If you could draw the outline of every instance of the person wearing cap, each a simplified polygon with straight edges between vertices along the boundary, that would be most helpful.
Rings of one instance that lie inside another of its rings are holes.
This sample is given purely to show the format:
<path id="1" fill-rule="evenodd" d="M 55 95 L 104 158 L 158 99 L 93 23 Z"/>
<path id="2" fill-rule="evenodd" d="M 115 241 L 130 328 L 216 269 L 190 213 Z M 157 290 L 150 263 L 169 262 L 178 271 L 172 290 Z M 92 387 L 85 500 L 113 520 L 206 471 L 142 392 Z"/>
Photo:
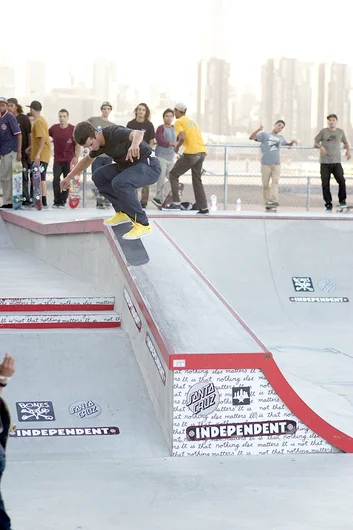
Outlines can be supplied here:
<path id="1" fill-rule="evenodd" d="M 108 101 L 103 101 L 100 108 L 101 112 L 101 116 L 95 117 L 91 117 L 87 120 L 98 130 L 102 129 L 109 126 L 115 125 L 116 124 L 108 119 L 110 114 L 112 110 L 112 104 Z M 92 173 L 97 169 L 104 166 L 112 163 L 112 159 L 106 155 L 102 154 L 93 161 L 92 168 Z M 109 201 L 100 197 L 97 192 L 95 187 L 94 191 L 96 196 L 96 208 L 105 208 L 110 206 Z"/>
<path id="2" fill-rule="evenodd" d="M 34 167 L 41 167 L 41 179 L 42 201 L 43 207 L 47 209 L 47 199 L 46 194 L 47 190 L 46 183 L 46 174 L 50 158 L 50 143 L 48 125 L 44 117 L 41 116 L 42 106 L 39 101 L 33 101 L 29 106 L 31 114 L 34 118 L 34 122 L 32 128 L 32 141 L 31 146 L 26 151 L 29 155 Z"/>
<path id="3" fill-rule="evenodd" d="M 151 113 L 149 108 L 146 103 L 139 103 L 134 110 L 135 118 L 127 123 L 126 127 L 135 130 L 139 130 L 143 131 L 144 135 L 144 141 L 148 143 L 153 148 L 155 141 L 155 130 L 153 125 L 150 119 Z M 146 208 L 148 203 L 149 197 L 149 188 L 148 186 L 141 189 L 141 207 Z"/>
<path id="4" fill-rule="evenodd" d="M 163 208 L 163 210 L 181 210 L 178 187 L 179 181 L 179 177 L 191 169 L 192 177 L 192 182 L 195 198 L 197 214 L 208 214 L 207 201 L 202 181 L 202 166 L 207 153 L 199 127 L 195 121 L 186 116 L 187 107 L 184 103 L 180 102 L 175 105 L 174 110 L 176 119 L 174 127 L 177 138 L 177 144 L 174 150 L 177 154 L 182 144 L 184 147 L 183 155 L 177 160 L 169 175 L 169 179 L 171 185 L 173 202 L 169 205 Z"/>
<path id="5" fill-rule="evenodd" d="M 16 429 L 11 423 L 11 418 L 9 410 L 3 398 L 0 396 L 0 481 L 5 470 L 6 464 L 6 448 L 9 434 Z M 1 395 L 4 388 L 5 388 L 15 372 L 15 362 L 13 358 L 10 354 L 6 353 L 3 361 L 0 365 L 0 395 Z M 11 530 L 11 521 L 6 511 L 2 496 L 0 491 L 0 529 L 7 530 Z"/>
<path id="6" fill-rule="evenodd" d="M 9 110 L 15 117 L 20 128 L 22 136 L 22 147 L 21 152 L 22 156 L 23 176 L 23 194 L 25 201 L 23 202 L 23 206 L 31 206 L 32 204 L 30 199 L 29 180 L 29 172 L 31 165 L 30 161 L 26 153 L 26 149 L 31 145 L 31 124 L 28 116 L 24 114 L 22 106 L 18 102 L 17 98 L 8 98 L 8 106 Z"/>
<path id="7" fill-rule="evenodd" d="M 12 208 L 12 175 L 13 171 L 12 166 L 17 156 L 17 161 L 21 161 L 22 155 L 21 151 L 22 147 L 22 137 L 20 128 L 15 117 L 9 112 L 7 99 L 3 97 L 0 97 L 0 181 L 2 185 L 3 197 L 3 203 L 2 208 Z"/>
<path id="8" fill-rule="evenodd" d="M 74 133 L 74 140 L 80 145 L 89 150 L 89 154 L 84 157 L 61 183 L 62 189 L 67 189 L 72 178 L 86 169 L 91 165 L 95 158 L 104 153 L 113 159 L 115 163 L 98 168 L 93 174 L 92 178 L 100 193 L 111 202 L 116 212 L 114 216 L 104 221 L 106 225 L 114 226 L 124 223 L 132 223 L 131 230 L 122 237 L 128 240 L 138 239 L 147 235 L 151 232 L 152 228 L 135 192 L 137 188 L 151 185 L 157 182 L 161 173 L 160 163 L 149 145 L 143 139 L 143 132 L 136 130 L 132 130 L 122 126 L 109 126 L 98 132 L 89 121 L 77 123 Z"/>

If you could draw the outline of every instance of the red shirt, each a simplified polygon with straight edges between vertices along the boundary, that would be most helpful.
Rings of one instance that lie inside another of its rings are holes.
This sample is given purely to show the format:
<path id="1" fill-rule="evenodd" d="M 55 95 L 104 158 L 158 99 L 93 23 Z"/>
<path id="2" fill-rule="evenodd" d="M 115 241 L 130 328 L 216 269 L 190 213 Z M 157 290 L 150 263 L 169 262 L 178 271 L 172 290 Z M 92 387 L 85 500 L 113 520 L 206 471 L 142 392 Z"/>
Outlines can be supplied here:
<path id="1" fill-rule="evenodd" d="M 52 137 L 54 145 L 54 162 L 63 163 L 67 162 L 71 162 L 75 155 L 75 150 L 76 144 L 73 137 L 74 126 L 70 124 L 65 128 L 61 128 L 59 123 L 54 125 L 49 128 L 49 135 Z"/>

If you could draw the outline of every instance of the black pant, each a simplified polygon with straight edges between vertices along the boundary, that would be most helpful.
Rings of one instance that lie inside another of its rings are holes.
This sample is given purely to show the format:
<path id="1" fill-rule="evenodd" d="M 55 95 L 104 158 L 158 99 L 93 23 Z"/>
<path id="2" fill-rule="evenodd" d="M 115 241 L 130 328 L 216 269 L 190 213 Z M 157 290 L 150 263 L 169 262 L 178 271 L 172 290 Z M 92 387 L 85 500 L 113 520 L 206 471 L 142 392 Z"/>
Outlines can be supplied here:
<path id="1" fill-rule="evenodd" d="M 180 202 L 178 187 L 179 177 L 191 169 L 192 177 L 192 182 L 196 205 L 198 209 L 207 209 L 207 201 L 202 181 L 202 167 L 206 154 L 207 153 L 197 153 L 195 154 L 183 154 L 176 162 L 169 174 L 169 178 L 172 190 L 173 202 Z"/>
<path id="2" fill-rule="evenodd" d="M 332 196 L 330 190 L 330 181 L 331 175 L 332 173 L 339 187 L 338 194 L 338 199 L 340 203 L 346 201 L 346 187 L 344 175 L 343 170 L 341 163 L 324 163 L 320 165 L 320 172 L 321 176 L 323 197 L 325 202 L 325 206 L 332 206 Z"/>
<path id="3" fill-rule="evenodd" d="M 23 196 L 26 202 L 30 202 L 30 198 L 29 179 L 29 172 L 31 168 L 31 165 L 28 159 L 26 154 L 23 150 L 22 155 L 23 177 L 22 182 L 23 180 Z"/>
<path id="4" fill-rule="evenodd" d="M 60 178 L 62 174 L 64 178 L 69 174 L 70 170 L 70 162 L 54 162 L 53 169 L 53 179 L 54 201 L 54 205 L 65 205 L 68 197 L 68 190 L 64 191 L 60 191 Z"/>
<path id="5" fill-rule="evenodd" d="M 11 523 L 10 519 L 7 514 L 5 508 L 1 493 L 0 491 L 0 530 L 11 530 Z M 0 481 L 5 468 L 6 462 L 6 458 L 2 448 L 1 446 L 0 459 Z"/>

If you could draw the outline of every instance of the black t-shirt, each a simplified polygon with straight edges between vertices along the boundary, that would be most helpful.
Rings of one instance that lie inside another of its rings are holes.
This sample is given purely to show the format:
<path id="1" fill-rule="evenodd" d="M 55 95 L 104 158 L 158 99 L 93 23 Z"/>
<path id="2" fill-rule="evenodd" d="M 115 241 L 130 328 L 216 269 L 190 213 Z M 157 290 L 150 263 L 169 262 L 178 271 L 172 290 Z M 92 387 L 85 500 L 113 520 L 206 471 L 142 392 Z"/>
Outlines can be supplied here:
<path id="1" fill-rule="evenodd" d="M 22 136 L 22 151 L 23 151 L 29 147 L 29 136 L 31 133 L 31 124 L 29 118 L 24 114 L 19 114 L 16 118 L 18 124 L 21 130 Z"/>
<path id="2" fill-rule="evenodd" d="M 149 121 L 139 122 L 135 119 L 132 120 L 127 123 L 127 128 L 134 130 L 140 130 L 144 132 L 144 141 L 148 143 L 153 139 L 155 138 L 155 130 L 153 124 Z"/>
<path id="3" fill-rule="evenodd" d="M 140 159 L 135 158 L 133 163 L 125 160 L 128 151 L 132 142 L 128 139 L 132 130 L 122 126 L 115 125 L 106 127 L 101 131 L 105 140 L 105 145 L 94 151 L 90 151 L 89 156 L 94 159 L 102 154 L 105 154 L 113 159 L 117 164 L 120 171 L 121 171 L 139 162 L 147 159 L 150 155 L 152 151 L 151 147 L 143 140 L 139 146 L 140 148 Z"/>

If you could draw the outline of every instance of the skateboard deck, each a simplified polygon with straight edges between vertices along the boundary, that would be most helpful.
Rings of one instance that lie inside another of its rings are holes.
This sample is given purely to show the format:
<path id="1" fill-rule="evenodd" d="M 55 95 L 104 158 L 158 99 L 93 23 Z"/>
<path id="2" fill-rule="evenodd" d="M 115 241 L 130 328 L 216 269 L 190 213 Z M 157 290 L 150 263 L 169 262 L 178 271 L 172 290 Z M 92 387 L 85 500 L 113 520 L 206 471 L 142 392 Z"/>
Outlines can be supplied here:
<path id="1" fill-rule="evenodd" d="M 270 206 L 266 205 L 265 207 L 265 211 L 269 213 L 270 212 L 277 213 L 277 208 L 279 207 L 275 206 Z"/>
<path id="2" fill-rule="evenodd" d="M 69 190 L 69 204 L 70 208 L 74 209 L 78 207 L 80 203 L 81 197 L 81 188 L 80 173 L 73 178 L 71 180 Z M 71 161 L 70 167 L 70 171 L 73 169 L 74 165 Z"/>
<path id="3" fill-rule="evenodd" d="M 42 209 L 42 202 L 41 181 L 41 172 L 39 167 L 33 167 L 32 171 L 33 193 L 33 203 L 35 207 L 38 211 Z"/>
<path id="4" fill-rule="evenodd" d="M 13 194 L 12 199 L 13 205 L 13 209 L 16 210 L 21 208 L 23 203 L 23 183 L 22 164 L 18 161 L 13 162 L 13 174 L 12 178 L 13 184 Z"/>
<path id="5" fill-rule="evenodd" d="M 123 223 L 116 226 L 112 226 L 112 229 L 122 251 L 128 263 L 133 266 L 140 266 L 149 263 L 149 257 L 147 252 L 141 240 L 142 239 L 130 240 L 126 240 L 121 237 L 130 230 L 132 226 L 130 223 Z"/>
<path id="6" fill-rule="evenodd" d="M 172 192 L 170 189 L 170 191 L 165 198 L 163 202 L 158 208 L 161 210 L 167 206 L 172 203 Z M 178 185 L 178 189 L 179 195 L 182 195 L 184 190 L 184 184 L 179 182 Z"/>
<path id="7" fill-rule="evenodd" d="M 349 213 L 353 211 L 353 205 L 337 205 L 336 210 L 336 212 L 345 213 Z"/>

